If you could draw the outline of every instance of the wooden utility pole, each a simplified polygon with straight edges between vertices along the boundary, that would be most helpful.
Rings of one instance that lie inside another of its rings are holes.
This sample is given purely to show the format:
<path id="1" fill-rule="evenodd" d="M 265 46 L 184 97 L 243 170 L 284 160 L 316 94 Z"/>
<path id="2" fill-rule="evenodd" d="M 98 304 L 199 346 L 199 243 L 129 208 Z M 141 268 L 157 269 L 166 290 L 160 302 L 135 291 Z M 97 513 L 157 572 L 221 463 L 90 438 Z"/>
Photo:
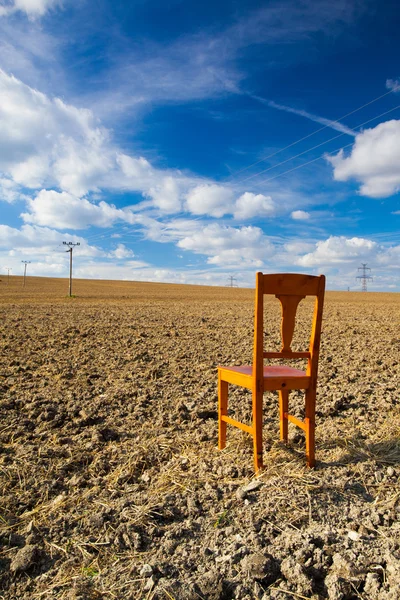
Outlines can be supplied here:
<path id="1" fill-rule="evenodd" d="M 79 246 L 80 245 L 79 241 L 78 243 L 66 242 L 64 240 L 63 245 L 69 246 L 69 250 L 65 251 L 70 253 L 70 264 L 69 285 L 69 297 L 73 296 L 72 295 L 72 257 L 73 249 L 75 246 Z"/>
<path id="2" fill-rule="evenodd" d="M 10 271 L 13 269 L 11 268 L 6 267 L 6 269 L 8 272 L 7 281 L 7 285 L 9 285 L 10 273 Z"/>
<path id="3" fill-rule="evenodd" d="M 22 260 L 24 261 L 20 261 L 24 264 L 24 272 L 23 283 L 23 287 L 25 287 L 26 280 L 26 276 L 27 264 L 30 264 L 31 261 Z"/>

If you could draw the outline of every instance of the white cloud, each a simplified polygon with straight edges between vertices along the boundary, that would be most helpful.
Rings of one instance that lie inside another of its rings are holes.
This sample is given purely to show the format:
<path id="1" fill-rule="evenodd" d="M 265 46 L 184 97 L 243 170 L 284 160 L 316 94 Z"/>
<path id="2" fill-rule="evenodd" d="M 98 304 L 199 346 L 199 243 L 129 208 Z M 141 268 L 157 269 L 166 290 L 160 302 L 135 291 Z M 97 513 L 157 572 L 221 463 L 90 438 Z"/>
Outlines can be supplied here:
<path id="1" fill-rule="evenodd" d="M 318 241 L 315 246 L 315 250 L 302 256 L 297 259 L 297 264 L 302 266 L 309 267 L 328 265 L 333 264 L 348 263 L 357 260 L 367 260 L 371 257 L 376 255 L 378 250 L 378 246 L 376 242 L 363 238 L 347 238 L 343 236 L 332 236 L 324 241 Z"/>
<path id="2" fill-rule="evenodd" d="M 66 95 L 70 89 L 66 73 L 62 67 L 63 53 L 65 46 L 65 38 L 59 31 L 52 33 L 49 28 L 43 26 L 39 19 L 34 20 L 23 18 L 18 16 L 8 19 L 0 18 L 0 69 L 7 73 L 12 74 L 17 78 L 33 88 L 48 91 L 51 96 L 55 89 L 59 97 Z"/>
<path id="3" fill-rule="evenodd" d="M 110 252 L 108 255 L 110 258 L 123 259 L 130 258 L 134 257 L 134 252 L 125 246 L 125 245 L 121 243 L 119 244 L 118 244 L 117 248 Z"/>
<path id="4" fill-rule="evenodd" d="M 187 208 L 192 214 L 201 215 L 207 214 L 216 217 L 221 217 L 224 215 L 232 212 L 233 194 L 232 190 L 224 186 L 215 184 L 203 184 L 195 187 L 187 194 L 186 201 Z"/>
<path id="5" fill-rule="evenodd" d="M 198 231 L 189 236 L 185 237 L 178 242 L 177 246 L 183 249 L 208 256 L 208 263 L 222 266 L 226 265 L 239 264 L 243 267 L 253 266 L 258 267 L 262 266 L 264 259 L 273 254 L 274 248 L 260 228 L 251 226 L 236 228 L 220 225 L 215 223 L 203 227 Z"/>
<path id="6" fill-rule="evenodd" d="M 62 242 L 62 234 L 52 229 L 35 227 L 30 225 L 25 225 L 20 229 L 15 228 L 5 225 L 0 225 L 0 247 L 7 249 L 11 249 L 43 247 L 54 247 Z"/>
<path id="7" fill-rule="evenodd" d="M 204 254 L 212 254 L 215 250 L 234 249 L 246 246 L 254 246 L 258 244 L 263 235 L 261 229 L 252 226 L 239 228 L 234 228 L 227 226 L 223 226 L 216 223 L 204 226 L 192 235 L 184 238 L 178 242 L 178 246 L 191 251 Z"/>
<path id="8" fill-rule="evenodd" d="M 145 215 L 138 215 L 137 220 L 144 229 L 146 238 L 150 240 L 162 243 L 166 243 L 170 242 L 175 243 L 180 240 L 196 233 L 203 227 L 202 223 L 196 219 L 173 219 L 161 222 Z"/>
<path id="9" fill-rule="evenodd" d="M 276 212 L 276 207 L 271 197 L 261 194 L 257 194 L 246 192 L 238 198 L 235 204 L 234 213 L 235 219 L 249 219 L 257 217 L 273 216 Z"/>
<path id="10" fill-rule="evenodd" d="M 149 188 L 147 195 L 152 198 L 155 206 L 165 213 L 173 213 L 180 212 L 181 208 L 180 191 L 178 182 L 173 176 L 167 176 L 162 179 L 160 183 L 153 187 Z"/>
<path id="11" fill-rule="evenodd" d="M 114 206 L 102 201 L 98 204 L 94 204 L 86 199 L 77 197 L 67 192 L 57 192 L 53 190 L 41 190 L 34 199 L 29 199 L 27 202 L 29 212 L 20 214 L 25 222 L 43 226 L 48 226 L 60 229 L 84 229 L 90 226 L 105 227 L 112 225 L 116 220 L 132 221 L 133 217 L 129 212 L 118 209 Z"/>
<path id="12" fill-rule="evenodd" d="M 114 174 L 115 180 L 111 179 L 111 185 L 117 188 L 119 183 L 122 189 L 129 189 L 139 191 L 143 189 L 149 189 L 159 178 L 156 171 L 148 161 L 142 157 L 132 157 L 122 153 L 117 153 L 116 160 L 119 169 L 123 176 L 122 182 L 118 179 L 120 176 L 119 172 Z"/>
<path id="13" fill-rule="evenodd" d="M 21 185 L 32 188 L 57 186 L 64 190 L 77 195 L 83 195 L 90 189 L 97 189 L 100 180 L 113 166 L 108 133 L 105 129 L 98 126 L 91 112 L 85 109 L 78 109 L 57 98 L 51 99 L 0 70 L 0 93 L 2 100 L 0 106 L 0 128 L 2 132 L 2 145 L 0 151 L 0 170 Z"/>
<path id="14" fill-rule="evenodd" d="M 310 217 L 310 213 L 307 212 L 302 210 L 296 210 L 291 213 L 291 218 L 295 220 L 308 220 Z"/>
<path id="15" fill-rule="evenodd" d="M 290 256 L 294 256 L 298 255 L 312 252 L 315 248 L 315 244 L 307 241 L 303 241 L 295 240 L 296 241 L 291 241 L 284 244 L 284 249 L 286 253 Z"/>
<path id="16" fill-rule="evenodd" d="M 399 290 L 400 258 L 400 245 L 393 245 L 381 244 L 365 238 L 347 238 L 343 236 L 333 236 L 313 244 L 313 248 L 305 254 L 301 247 L 294 248 L 294 254 L 303 254 L 303 256 L 291 256 L 292 263 L 308 272 L 323 273 L 327 276 L 328 289 L 355 290 L 361 290 L 361 284 L 357 277 L 361 274 L 360 268 L 363 262 L 372 270 L 367 272 L 374 278 L 368 282 L 368 290 L 383 290 L 388 289 Z M 289 251 L 290 242 L 285 249 Z"/>
<path id="17" fill-rule="evenodd" d="M 400 79 L 387 79 L 386 82 L 386 88 L 393 91 L 394 92 L 400 92 Z"/>
<path id="18" fill-rule="evenodd" d="M 60 0 L 13 0 L 5 5 L 4 4 L 0 5 L 0 16 L 7 16 L 18 11 L 25 12 L 30 18 L 40 17 L 44 15 L 47 11 L 60 4 Z"/>
<path id="19" fill-rule="evenodd" d="M 19 188 L 42 189 L 34 200 L 28 201 L 28 212 L 23 213 L 24 221 L 61 228 L 70 227 L 82 228 L 92 225 L 104 226 L 119 218 L 128 220 L 128 210 L 118 213 L 116 208 L 103 203 L 96 205 L 84 197 L 89 193 L 96 194 L 101 190 L 138 192 L 144 200 L 129 208 L 131 212 L 155 209 L 161 215 L 177 213 L 186 210 L 194 215 L 209 215 L 216 218 L 232 213 L 239 220 L 276 214 L 276 205 L 270 196 L 245 192 L 235 201 L 234 189 L 228 185 L 219 184 L 174 170 L 154 168 L 144 157 L 134 157 L 120 152 L 112 142 L 110 132 L 100 125 L 89 110 L 68 105 L 58 98 L 50 98 L 0 70 L 0 129 L 2 133 L 2 144 L 0 150 L 0 176 L 9 193 L 2 195 L 9 201 L 17 198 L 13 192 Z"/>
<path id="20" fill-rule="evenodd" d="M 0 177 L 0 201 L 6 201 L 4 202 L 12 203 L 18 200 L 25 200 L 29 197 L 21 193 L 20 186 L 11 179 L 4 177 Z"/>
<path id="21" fill-rule="evenodd" d="M 132 274 L 138 269 L 146 269 L 150 267 L 144 260 L 136 260 L 132 251 L 123 244 L 118 244 L 116 248 L 109 253 L 91 244 L 84 238 L 76 235 L 65 234 L 50 228 L 28 225 L 24 225 L 19 229 L 0 224 L 0 263 L 11 268 L 14 275 L 22 274 L 21 260 L 29 260 L 28 274 L 39 276 L 68 276 L 69 264 L 69 257 L 62 242 L 69 241 L 80 244 L 74 249 L 73 272 L 75 277 L 114 279 L 139 279 Z M 116 261 L 124 260 L 120 265 Z"/>
<path id="22" fill-rule="evenodd" d="M 196 178 L 184 176 L 178 171 L 157 170 L 143 157 L 134 158 L 120 153 L 113 145 L 108 131 L 99 125 L 90 110 L 76 108 L 57 98 L 51 99 L 0 70 L 0 128 L 2 132 L 2 144 L 0 150 L 0 171 L 6 175 L 2 180 L 7 189 L 16 184 L 33 189 L 44 188 L 57 188 L 77 198 L 91 191 L 109 189 L 137 191 L 151 200 L 150 204 L 166 213 L 181 210 L 181 195 L 200 181 Z M 37 213 L 32 219 L 39 223 L 41 219 Z M 8 192 L 7 199 L 16 197 Z M 87 210 L 89 204 L 82 200 Z M 91 208 L 92 214 L 100 213 Z"/>
<path id="23" fill-rule="evenodd" d="M 334 156 L 326 156 L 326 160 L 334 166 L 334 179 L 338 181 L 346 181 L 353 178 L 361 182 L 360 194 L 375 198 L 384 198 L 396 193 L 400 190 L 400 120 L 391 120 L 380 124 L 357 135 L 353 148 L 349 156 L 345 156 L 343 150 Z"/>
<path id="24" fill-rule="evenodd" d="M 113 257 L 97 252 L 91 247 L 87 246 L 82 238 L 69 236 L 69 240 L 80 241 L 81 245 L 74 250 L 73 271 L 73 279 L 97 279 L 164 282 L 190 284 L 225 285 L 229 273 L 220 273 L 209 270 L 187 269 L 166 269 L 154 267 L 141 260 L 134 260 L 130 257 L 117 264 Z M 52 237 L 62 235 L 57 232 L 44 228 L 32 228 L 26 225 L 20 230 L 13 230 L 9 227 L 7 233 L 9 239 L 22 245 L 12 250 L 1 249 L 4 231 L 0 225 L 0 263 L 11 269 L 11 275 L 23 275 L 24 267 L 20 260 L 31 260 L 27 272 L 28 276 L 68 277 L 69 269 L 69 256 L 62 247 L 57 249 L 57 245 L 51 242 Z M 0 280 L 4 280 L 7 275 L 7 269 L 3 267 L 0 270 Z M 80 294 L 79 281 L 74 281 L 74 293 Z M 49 246 L 39 246 L 48 242 Z M 248 283 L 253 284 L 253 276 Z M 67 293 L 67 284 L 64 292 Z"/>
<path id="25" fill-rule="evenodd" d="M 14 255 L 27 254 L 43 261 L 45 256 L 47 260 L 53 260 L 55 254 L 65 254 L 65 250 L 62 245 L 62 242 L 67 240 L 75 243 L 79 242 L 79 255 L 86 256 L 99 257 L 105 255 L 104 251 L 88 244 L 84 238 L 73 234 L 66 234 L 47 227 L 26 224 L 19 229 L 4 225 L 0 225 L 0 249 L 7 251 L 7 253 L 13 252 Z"/>
<path id="26" fill-rule="evenodd" d="M 144 229 L 146 239 L 163 243 L 174 243 L 177 247 L 206 257 L 209 264 L 221 266 L 236 266 L 241 269 L 252 267 L 261 267 L 264 261 L 274 254 L 275 248 L 259 227 L 250 226 L 237 228 L 215 223 L 206 223 L 202 220 L 180 219 L 172 219 L 166 222 L 161 222 L 144 215 L 137 215 L 137 220 Z"/>

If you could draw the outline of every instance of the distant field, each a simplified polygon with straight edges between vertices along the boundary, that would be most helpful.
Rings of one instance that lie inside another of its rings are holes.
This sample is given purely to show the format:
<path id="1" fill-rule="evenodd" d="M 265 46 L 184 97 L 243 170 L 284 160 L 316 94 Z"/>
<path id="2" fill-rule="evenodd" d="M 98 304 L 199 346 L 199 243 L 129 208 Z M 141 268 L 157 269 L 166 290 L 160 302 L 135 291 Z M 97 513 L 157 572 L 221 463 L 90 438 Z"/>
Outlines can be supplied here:
<path id="1" fill-rule="evenodd" d="M 277 399 L 272 393 L 264 396 L 264 446 L 266 467 L 255 490 L 245 491 L 253 476 L 251 440 L 241 431 L 228 429 L 227 449 L 217 451 L 216 393 L 217 365 L 251 362 L 254 290 L 133 282 L 73 280 L 73 298 L 68 298 L 68 280 L 27 277 L 24 289 L 22 277 L 1 277 L 0 287 L 0 598 L 83 600 L 99 599 L 194 600 L 265 599 L 396 600 L 400 595 L 400 294 L 349 292 L 328 292 L 324 314 L 317 407 L 317 469 L 305 468 L 303 434 L 292 427 L 288 448 L 280 444 Z M 279 343 L 280 304 L 274 300 L 266 304 L 266 346 L 274 350 Z M 237 419 L 250 419 L 250 396 L 245 390 L 232 390 L 231 405 Z M 312 304 L 305 302 L 300 305 L 294 345 L 300 349 L 305 339 Z M 291 411 L 302 417 L 303 396 L 293 393 Z"/>
<path id="2" fill-rule="evenodd" d="M 131 281 L 89 280 L 74 279 L 72 292 L 76 300 L 80 301 L 114 299 L 141 301 L 152 300 L 189 300 L 194 298 L 224 301 L 233 299 L 253 302 L 254 290 L 245 288 L 236 288 L 192 285 L 138 282 Z M 60 302 L 68 298 L 69 284 L 69 279 L 58 278 L 27 277 L 25 287 L 23 287 L 23 277 L 17 276 L 11 276 L 7 285 L 7 276 L 2 276 L 0 280 L 0 302 L 44 301 L 48 297 L 53 303 L 57 297 Z M 391 304 L 400 304 L 400 294 L 396 293 L 360 292 L 331 292 L 327 292 L 329 300 L 350 303 L 359 303 L 366 304 L 387 302 Z"/>

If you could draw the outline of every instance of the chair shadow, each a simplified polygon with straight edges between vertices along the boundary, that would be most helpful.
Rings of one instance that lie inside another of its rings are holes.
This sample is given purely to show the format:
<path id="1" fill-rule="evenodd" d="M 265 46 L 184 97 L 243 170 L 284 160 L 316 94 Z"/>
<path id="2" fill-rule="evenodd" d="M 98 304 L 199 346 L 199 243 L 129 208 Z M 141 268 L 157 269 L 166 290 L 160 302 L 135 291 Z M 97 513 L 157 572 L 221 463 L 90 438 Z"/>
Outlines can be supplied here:
<path id="1" fill-rule="evenodd" d="M 316 450 L 316 469 L 323 469 L 336 466 L 348 465 L 372 461 L 379 464 L 387 466 L 396 465 L 400 465 L 400 438 L 394 438 L 379 442 L 372 442 L 362 438 L 355 436 L 348 439 L 339 438 L 341 439 L 332 440 L 329 444 L 324 444 L 324 450 L 334 449 L 340 447 L 345 451 L 339 459 L 332 461 L 324 461 L 318 459 L 318 444 Z M 300 458 L 304 458 L 304 448 L 298 444 L 294 445 L 290 443 L 282 447 L 293 457 Z"/>
<path id="2" fill-rule="evenodd" d="M 329 444 L 328 448 L 332 448 L 338 446 L 344 448 L 344 455 L 335 461 L 320 463 L 325 467 L 360 463 L 372 461 L 376 463 L 388 466 L 400 464 L 400 438 L 393 438 L 378 442 L 372 442 L 367 439 L 363 439 L 358 436 L 355 436 L 349 439 L 341 439 L 336 441 L 336 443 Z"/>
<path id="3" fill-rule="evenodd" d="M 324 461 L 318 460 L 318 445 L 317 448 L 317 458 L 315 470 L 320 473 L 322 478 L 324 472 L 333 467 L 342 467 L 369 462 L 386 467 L 400 465 L 400 438 L 394 438 L 380 442 L 371 442 L 356 436 L 349 439 L 332 440 L 329 444 L 324 444 L 324 449 L 334 449 L 340 447 L 345 451 L 339 459 L 332 461 Z M 365 485 L 362 481 L 355 480 L 343 481 L 343 487 L 331 485 L 328 483 L 323 483 L 323 491 L 328 494 L 334 504 L 338 505 L 346 499 L 348 493 L 367 503 L 373 503 L 376 498 Z M 294 446 L 290 444 L 283 447 L 287 454 L 292 458 L 304 460 L 304 450 L 302 445 Z"/>

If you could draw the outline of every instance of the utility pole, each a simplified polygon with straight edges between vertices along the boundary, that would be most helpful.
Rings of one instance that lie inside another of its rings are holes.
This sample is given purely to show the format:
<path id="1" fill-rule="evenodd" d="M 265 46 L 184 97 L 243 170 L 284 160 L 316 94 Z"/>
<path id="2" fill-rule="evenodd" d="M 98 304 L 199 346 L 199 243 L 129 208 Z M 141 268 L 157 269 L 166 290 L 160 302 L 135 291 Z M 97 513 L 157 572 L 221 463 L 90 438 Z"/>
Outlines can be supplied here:
<path id="1" fill-rule="evenodd" d="M 8 272 L 7 281 L 7 285 L 9 285 L 10 274 L 10 270 L 11 272 L 12 268 L 5 267 L 5 268 Z"/>
<path id="2" fill-rule="evenodd" d="M 66 242 L 64 240 L 63 245 L 65 245 L 69 247 L 69 248 L 66 252 L 70 253 L 70 265 L 69 286 L 69 297 L 73 296 L 72 295 L 72 257 L 73 249 L 75 246 L 79 246 L 80 245 L 79 241 L 78 243 Z"/>
<path id="3" fill-rule="evenodd" d="M 371 269 L 367 267 L 367 263 L 362 263 L 362 266 L 358 268 L 358 271 L 361 271 L 361 275 L 356 277 L 356 279 L 360 279 L 362 284 L 362 291 L 367 291 L 367 281 L 369 280 L 373 280 L 373 278 L 368 273 L 372 270 Z"/>
<path id="4" fill-rule="evenodd" d="M 236 278 L 232 276 L 231 275 L 228 279 L 230 280 L 230 283 L 227 284 L 227 287 L 238 287 L 236 283 L 234 282 L 236 282 Z"/>
<path id="5" fill-rule="evenodd" d="M 31 261 L 22 260 L 24 261 L 20 261 L 24 264 L 24 272 L 23 283 L 23 287 L 25 287 L 26 280 L 26 276 L 27 264 L 30 264 Z"/>

